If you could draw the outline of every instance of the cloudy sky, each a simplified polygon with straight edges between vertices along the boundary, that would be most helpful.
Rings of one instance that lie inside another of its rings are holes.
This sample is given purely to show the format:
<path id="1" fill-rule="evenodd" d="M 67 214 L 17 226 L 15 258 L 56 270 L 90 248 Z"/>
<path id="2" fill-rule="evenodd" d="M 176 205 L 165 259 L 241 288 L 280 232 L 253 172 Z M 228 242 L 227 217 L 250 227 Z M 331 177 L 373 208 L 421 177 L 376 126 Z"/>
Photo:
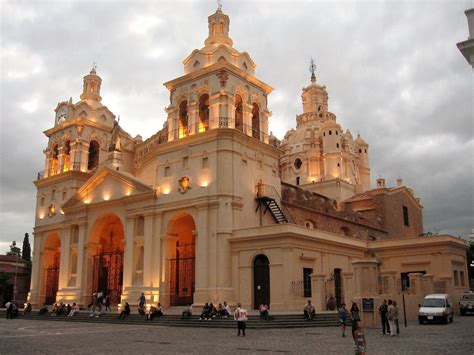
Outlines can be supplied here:
<path id="1" fill-rule="evenodd" d="M 273 87 L 274 91 L 269 97 L 269 108 L 273 113 L 269 129 L 280 138 L 295 125 L 295 115 L 301 113 L 301 88 L 309 83 L 309 61 L 312 56 L 317 64 L 317 80 L 328 87 L 330 108 L 343 128 L 362 135 L 369 144 L 373 183 L 380 174 L 392 187 L 399 176 L 421 197 L 424 207 L 425 231 L 467 236 L 473 227 L 473 166 L 474 146 L 473 123 L 473 72 L 455 45 L 468 38 L 468 28 L 464 10 L 472 6 L 471 1 L 238 1 L 223 0 L 223 9 L 231 18 L 230 34 L 237 49 L 248 52 L 257 65 L 256 76 Z M 33 182 L 38 171 L 44 169 L 44 149 L 48 142 L 42 132 L 54 125 L 54 109 L 58 102 L 71 98 L 77 102 L 82 90 L 82 79 L 96 61 L 103 81 L 101 92 L 104 104 L 121 119 L 121 126 L 133 136 L 140 134 L 146 139 L 162 127 L 170 94 L 161 84 L 183 74 L 182 60 L 194 49 L 202 47 L 207 34 L 207 17 L 218 7 L 214 1 L 17 1 L 1 1 L 1 49 L 0 202 L 0 253 L 5 251 L 12 240 L 21 241 L 25 232 L 32 233 L 34 222 L 35 190 Z"/>

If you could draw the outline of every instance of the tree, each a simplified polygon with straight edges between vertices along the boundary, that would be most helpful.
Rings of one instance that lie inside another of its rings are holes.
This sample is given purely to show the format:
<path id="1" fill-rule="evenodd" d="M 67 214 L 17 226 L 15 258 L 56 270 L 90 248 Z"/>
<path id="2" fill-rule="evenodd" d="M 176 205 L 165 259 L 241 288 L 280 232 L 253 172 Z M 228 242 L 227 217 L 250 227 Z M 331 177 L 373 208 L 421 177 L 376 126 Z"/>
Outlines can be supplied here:
<path id="1" fill-rule="evenodd" d="M 28 233 L 25 233 L 25 236 L 23 241 L 22 252 L 22 259 L 26 260 L 27 261 L 31 261 L 31 248 L 29 240 L 29 236 Z"/>

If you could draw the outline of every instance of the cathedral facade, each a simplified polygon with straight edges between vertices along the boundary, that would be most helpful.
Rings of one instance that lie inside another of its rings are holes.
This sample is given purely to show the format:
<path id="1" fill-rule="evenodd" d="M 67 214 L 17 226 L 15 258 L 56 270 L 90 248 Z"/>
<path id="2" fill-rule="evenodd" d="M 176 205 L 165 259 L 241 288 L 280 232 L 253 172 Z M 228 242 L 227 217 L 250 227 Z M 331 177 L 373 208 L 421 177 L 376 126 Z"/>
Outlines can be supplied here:
<path id="1" fill-rule="evenodd" d="M 414 302 L 427 290 L 445 291 L 457 296 L 467 284 L 465 243 L 451 236 L 422 237 L 422 207 L 418 198 L 400 181 L 390 189 L 380 177 L 374 190 L 370 186 L 369 145 L 360 137 L 343 130 L 329 110 L 327 87 L 318 84 L 313 67 L 310 84 L 302 90 L 303 113 L 297 116 L 296 128 L 289 131 L 281 142 L 269 133 L 268 99 L 273 88 L 255 76 L 256 65 L 247 53 L 236 50 L 229 35 L 230 19 L 220 8 L 208 18 L 209 35 L 201 49 L 193 51 L 184 61 L 184 74 L 164 84 L 170 93 L 167 119 L 162 130 L 145 140 L 131 136 L 122 129 L 114 114 L 104 105 L 100 96 L 102 81 L 95 68 L 84 77 L 82 94 L 75 104 L 71 99 L 56 105 L 54 127 L 44 132 L 49 139 L 45 152 L 45 171 L 38 175 L 33 268 L 29 301 L 36 305 L 60 301 L 89 305 L 95 291 L 108 292 L 114 305 L 128 301 L 132 305 L 143 291 L 148 302 L 174 306 L 212 302 L 242 303 L 250 309 L 267 302 L 273 310 L 300 310 L 306 298 L 312 298 L 319 310 L 325 309 L 326 298 L 332 294 L 339 302 L 370 297 L 376 301 L 389 294 L 395 299 L 403 292 L 411 292 Z"/>

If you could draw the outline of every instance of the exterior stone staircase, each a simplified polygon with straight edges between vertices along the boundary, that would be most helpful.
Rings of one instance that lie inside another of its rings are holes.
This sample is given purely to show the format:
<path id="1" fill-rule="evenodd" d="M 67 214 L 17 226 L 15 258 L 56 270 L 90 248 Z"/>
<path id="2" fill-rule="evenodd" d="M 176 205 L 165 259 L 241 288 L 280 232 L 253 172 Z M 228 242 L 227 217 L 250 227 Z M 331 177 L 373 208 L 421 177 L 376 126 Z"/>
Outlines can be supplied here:
<path id="1" fill-rule="evenodd" d="M 193 316 L 188 319 L 181 319 L 181 316 L 176 314 L 165 315 L 152 321 L 147 321 L 146 318 L 136 314 L 131 314 L 123 320 L 118 320 L 118 314 L 113 312 L 105 313 L 98 318 L 91 318 L 88 311 L 81 311 L 72 317 L 62 316 L 52 316 L 49 314 L 43 316 L 39 316 L 38 311 L 34 311 L 24 316 L 20 310 L 20 315 L 17 319 L 22 319 L 42 321 L 55 321 L 78 322 L 99 323 L 133 325 L 165 326 L 186 327 L 217 328 L 232 328 L 236 327 L 235 321 L 231 317 L 221 319 L 217 318 L 209 321 L 204 320 L 200 321 L 198 316 Z M 302 314 L 281 314 L 271 315 L 269 320 L 260 320 L 257 315 L 250 315 L 246 325 L 250 329 L 290 328 L 303 328 L 320 327 L 339 326 L 336 312 L 325 312 L 316 315 L 315 319 L 311 321 L 305 321 Z M 0 310 L 0 317 L 6 318 L 6 309 Z"/>

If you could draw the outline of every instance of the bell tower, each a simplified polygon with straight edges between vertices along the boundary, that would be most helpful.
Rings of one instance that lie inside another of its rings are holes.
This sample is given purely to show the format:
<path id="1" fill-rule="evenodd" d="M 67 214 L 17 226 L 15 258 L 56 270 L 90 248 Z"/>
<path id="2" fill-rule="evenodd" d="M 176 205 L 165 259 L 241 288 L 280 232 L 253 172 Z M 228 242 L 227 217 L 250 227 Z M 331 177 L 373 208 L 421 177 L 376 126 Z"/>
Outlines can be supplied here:
<path id="1" fill-rule="evenodd" d="M 96 101 L 100 102 L 102 99 L 100 95 L 100 89 L 102 80 L 96 73 L 96 68 L 98 67 L 94 64 L 92 69 L 89 74 L 84 77 L 83 82 L 83 92 L 80 96 L 80 100 L 87 100 L 87 99 Z"/>
<path id="2" fill-rule="evenodd" d="M 229 29 L 230 21 L 229 17 L 223 13 L 221 7 L 220 3 L 219 6 L 215 13 L 209 16 L 208 19 L 209 36 L 205 41 L 205 46 L 216 45 L 222 44 L 227 45 L 231 47 L 233 45 L 233 41 L 229 36 Z"/>

